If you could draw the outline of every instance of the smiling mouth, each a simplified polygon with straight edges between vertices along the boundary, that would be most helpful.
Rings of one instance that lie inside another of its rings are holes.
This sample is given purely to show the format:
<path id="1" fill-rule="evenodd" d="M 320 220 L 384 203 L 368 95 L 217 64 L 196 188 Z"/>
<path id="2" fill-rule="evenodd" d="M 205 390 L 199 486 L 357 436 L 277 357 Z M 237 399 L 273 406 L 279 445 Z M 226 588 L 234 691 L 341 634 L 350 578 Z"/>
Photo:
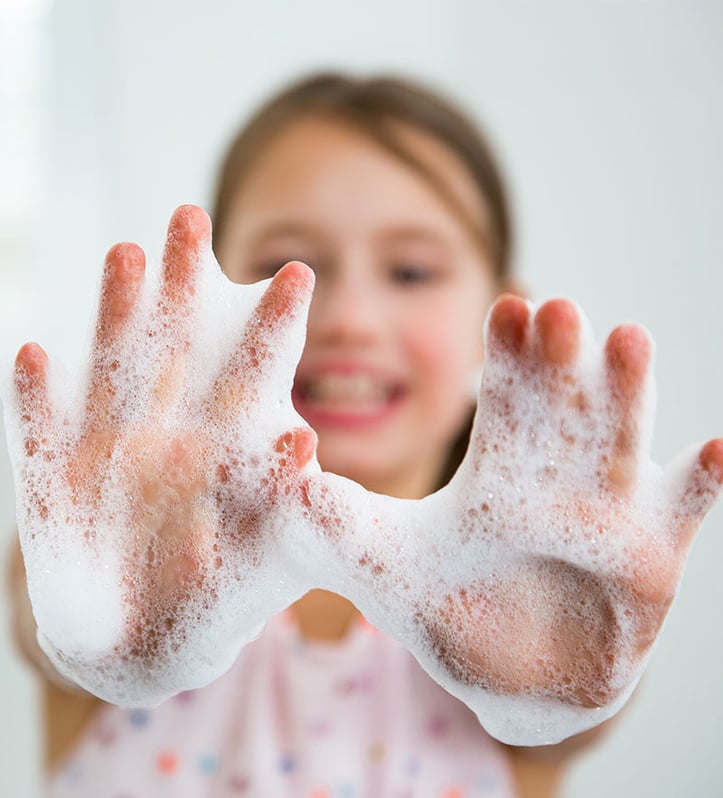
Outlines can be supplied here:
<path id="1" fill-rule="evenodd" d="M 294 402 L 299 412 L 303 415 L 317 416 L 323 419 L 375 419 L 387 413 L 401 397 L 403 392 L 400 386 L 371 375 L 370 374 L 327 374 L 297 379 L 294 388 Z"/>

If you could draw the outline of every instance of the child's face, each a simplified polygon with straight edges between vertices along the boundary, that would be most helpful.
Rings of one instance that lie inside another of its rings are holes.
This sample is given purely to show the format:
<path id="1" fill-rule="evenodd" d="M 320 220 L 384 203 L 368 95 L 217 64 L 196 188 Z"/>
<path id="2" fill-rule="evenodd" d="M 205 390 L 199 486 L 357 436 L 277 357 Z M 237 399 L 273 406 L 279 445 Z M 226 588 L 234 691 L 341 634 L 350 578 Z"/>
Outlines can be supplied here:
<path id="1" fill-rule="evenodd" d="M 315 118 L 297 121 L 269 143 L 240 188 L 234 201 L 225 237 L 218 245 L 218 258 L 231 279 L 247 283 L 269 276 L 288 260 L 303 260 L 316 271 L 316 287 L 310 311 L 307 342 L 295 379 L 294 405 L 319 435 L 319 461 L 324 469 L 355 479 L 370 490 L 405 497 L 418 497 L 434 489 L 450 445 L 466 421 L 474 400 L 472 385 L 482 363 L 484 317 L 497 291 L 492 267 L 461 220 L 420 175 L 360 133 L 340 123 Z M 442 145 L 415 131 L 404 130 L 405 140 L 414 153 L 442 177 L 469 214 L 484 218 L 484 207 L 463 167 Z"/>

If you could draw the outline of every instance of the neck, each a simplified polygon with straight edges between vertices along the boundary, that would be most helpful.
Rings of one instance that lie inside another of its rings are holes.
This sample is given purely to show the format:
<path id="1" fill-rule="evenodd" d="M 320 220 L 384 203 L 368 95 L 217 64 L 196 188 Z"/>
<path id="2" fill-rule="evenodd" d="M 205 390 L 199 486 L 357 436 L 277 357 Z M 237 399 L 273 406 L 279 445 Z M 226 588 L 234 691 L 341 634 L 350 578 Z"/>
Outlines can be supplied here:
<path id="1" fill-rule="evenodd" d="M 302 636 L 307 639 L 335 641 L 341 640 L 347 633 L 352 622 L 359 614 L 358 609 L 347 599 L 330 591 L 315 589 L 308 592 L 292 606 Z"/>
<path id="2" fill-rule="evenodd" d="M 371 478 L 362 475 L 342 474 L 341 476 L 347 477 L 359 483 L 362 487 L 371 492 L 401 499 L 419 499 L 423 498 L 436 490 L 441 479 L 442 470 L 436 462 L 432 467 L 422 463 L 412 471 L 406 471 L 402 473 Z"/>

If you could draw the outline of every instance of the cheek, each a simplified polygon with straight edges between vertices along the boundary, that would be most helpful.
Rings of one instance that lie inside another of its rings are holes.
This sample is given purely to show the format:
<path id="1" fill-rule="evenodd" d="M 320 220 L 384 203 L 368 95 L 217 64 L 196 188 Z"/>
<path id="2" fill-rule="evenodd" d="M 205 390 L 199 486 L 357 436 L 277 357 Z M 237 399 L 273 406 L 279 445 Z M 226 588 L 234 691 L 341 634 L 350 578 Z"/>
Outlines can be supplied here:
<path id="1" fill-rule="evenodd" d="M 444 402 L 453 406 L 461 404 L 467 407 L 473 399 L 472 386 L 482 364 L 483 352 L 483 323 L 481 319 L 449 316 L 436 322 L 431 319 L 409 340 L 409 345 L 430 395 L 437 397 L 437 401 Z"/>

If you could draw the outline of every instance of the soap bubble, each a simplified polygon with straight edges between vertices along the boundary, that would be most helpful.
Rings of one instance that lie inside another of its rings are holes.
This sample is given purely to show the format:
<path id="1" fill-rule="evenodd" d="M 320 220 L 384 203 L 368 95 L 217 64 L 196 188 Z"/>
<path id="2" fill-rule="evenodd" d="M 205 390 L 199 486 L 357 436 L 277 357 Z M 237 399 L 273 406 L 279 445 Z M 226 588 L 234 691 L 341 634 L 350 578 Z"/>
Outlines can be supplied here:
<path id="1" fill-rule="evenodd" d="M 342 477 L 322 472 L 314 456 L 315 437 L 290 403 L 293 377 L 302 349 L 313 276 L 302 264 L 289 264 L 272 280 L 249 286 L 234 285 L 223 276 L 210 250 L 210 225 L 198 208 L 177 210 L 171 222 L 161 273 L 144 275 L 142 252 L 131 245 L 118 245 L 108 256 L 90 362 L 84 380 L 63 378 L 36 344 L 21 349 L 5 409 L 18 501 L 18 523 L 40 644 L 61 672 L 99 697 L 126 706 L 149 706 L 183 690 L 204 686 L 222 674 L 268 619 L 313 587 L 329 589 L 350 598 L 371 622 L 406 645 L 433 678 L 473 709 L 489 733 L 510 744 L 549 744 L 590 727 L 617 712 L 639 680 L 676 589 L 694 532 L 723 482 L 723 441 L 712 441 L 663 471 L 648 456 L 654 407 L 651 371 L 652 342 L 642 328 L 625 324 L 598 347 L 580 310 L 562 299 L 535 308 L 510 296 L 499 301 L 490 312 L 479 402 L 468 453 L 450 485 L 420 501 L 377 495 Z"/>
<path id="2" fill-rule="evenodd" d="M 290 404 L 291 383 L 304 341 L 304 324 L 314 276 L 301 264 L 291 264 L 274 280 L 246 287 L 228 282 L 211 253 L 209 221 L 198 209 L 180 208 L 172 218 L 161 273 L 144 273 L 142 252 L 130 244 L 112 248 L 106 263 L 96 331 L 86 375 L 74 382 L 49 365 L 41 348 L 26 344 L 17 360 L 16 389 L 5 401 L 9 443 L 18 495 L 18 524 L 40 644 L 61 673 L 106 700 L 127 706 L 154 705 L 177 692 L 211 682 L 230 666 L 242 645 L 257 636 L 267 618 L 288 606 L 311 587 L 290 570 L 283 549 L 291 518 L 304 525 L 303 500 L 294 481 L 301 467 L 318 470 L 316 463 L 298 463 L 300 453 L 312 457 L 314 436 Z"/>
<path id="3" fill-rule="evenodd" d="M 404 502 L 370 494 L 336 477 L 317 480 L 312 505 L 344 507 L 357 518 L 349 533 L 334 541 L 339 562 L 325 586 L 351 598 L 370 621 L 405 644 L 434 679 L 474 710 L 489 733 L 510 745 L 552 744 L 609 718 L 624 704 L 640 678 L 677 587 L 694 531 L 718 494 L 723 476 L 723 440 L 690 450 L 664 472 L 649 456 L 653 417 L 652 342 L 643 328 L 627 324 L 613 331 L 602 348 L 594 342 L 589 323 L 571 301 L 555 300 L 537 309 L 521 300 L 505 297 L 491 310 L 486 335 L 486 358 L 476 417 L 467 456 L 449 485 L 419 502 Z"/>

